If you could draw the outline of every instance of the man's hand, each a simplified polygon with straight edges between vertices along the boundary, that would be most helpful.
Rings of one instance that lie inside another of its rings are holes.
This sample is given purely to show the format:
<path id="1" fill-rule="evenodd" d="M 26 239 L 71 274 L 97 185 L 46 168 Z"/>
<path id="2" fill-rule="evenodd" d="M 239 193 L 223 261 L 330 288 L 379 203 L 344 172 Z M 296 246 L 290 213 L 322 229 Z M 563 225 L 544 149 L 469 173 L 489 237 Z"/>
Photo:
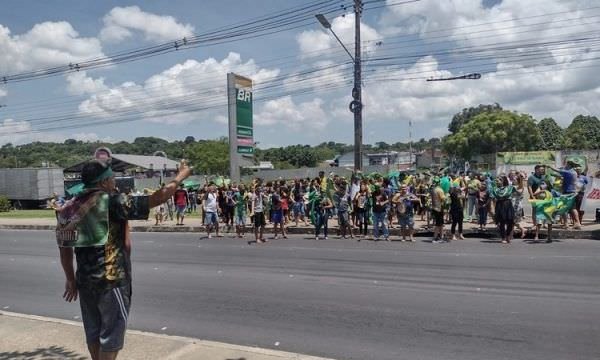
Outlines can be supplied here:
<path id="1" fill-rule="evenodd" d="M 67 280 L 65 284 L 65 291 L 63 295 L 63 299 L 68 302 L 76 301 L 78 297 L 78 292 L 75 280 Z"/>

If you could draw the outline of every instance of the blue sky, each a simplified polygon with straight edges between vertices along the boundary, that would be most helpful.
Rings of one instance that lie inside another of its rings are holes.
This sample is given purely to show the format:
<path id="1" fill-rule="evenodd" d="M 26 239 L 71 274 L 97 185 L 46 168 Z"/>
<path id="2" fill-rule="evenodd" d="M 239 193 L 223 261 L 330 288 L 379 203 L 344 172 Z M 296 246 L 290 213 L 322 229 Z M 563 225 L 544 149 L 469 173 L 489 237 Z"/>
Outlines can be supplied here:
<path id="1" fill-rule="evenodd" d="M 495 102 L 513 110 L 531 113 L 539 119 L 552 116 L 562 125 L 567 125 L 576 114 L 600 114 L 597 98 L 600 87 L 596 74 L 596 42 L 572 43 L 573 39 L 599 31 L 595 18 L 600 12 L 590 0 L 534 0 L 526 2 L 513 0 L 428 0 L 398 5 L 399 0 L 375 2 L 380 7 L 365 12 L 362 31 L 365 66 L 365 89 L 364 137 L 366 143 L 408 141 L 408 121 L 412 119 L 414 140 L 444 135 L 452 115 L 465 107 Z M 353 143 L 352 115 L 347 109 L 351 87 L 343 84 L 351 75 L 351 68 L 341 66 L 347 56 L 316 21 L 304 27 L 257 38 L 171 53 L 134 62 L 77 73 L 0 86 L 0 124 L 0 143 L 23 143 L 40 140 L 63 141 L 67 138 L 119 141 L 142 136 L 157 136 L 172 140 L 191 135 L 197 138 L 214 138 L 227 135 L 226 106 L 218 106 L 224 99 L 225 73 L 231 70 L 252 77 L 257 85 L 277 82 L 277 90 L 255 93 L 255 99 L 268 98 L 255 104 L 255 139 L 263 147 L 335 141 Z M 218 1 L 84 1 L 8 1 L 4 1 L 0 24 L 0 76 L 48 68 L 131 49 L 150 46 L 310 3 L 292 0 Z M 328 16 L 336 32 L 352 48 L 352 16 L 341 17 L 342 10 Z M 459 75 L 475 70 L 485 72 L 482 81 L 426 83 L 425 78 Z M 176 108 L 183 110 L 208 104 L 215 106 L 203 111 L 164 114 L 164 105 L 180 101 L 191 98 Z M 60 130 L 40 131 L 54 124 L 66 124 Z M 120 122 L 124 111 L 137 121 Z M 50 120 L 75 116 L 77 120 L 54 122 Z M 97 125 L 71 128 L 67 124 L 85 125 L 93 121 Z M 297 72 L 319 69 L 308 76 Z M 564 41 L 558 45 L 547 45 L 553 41 Z"/>

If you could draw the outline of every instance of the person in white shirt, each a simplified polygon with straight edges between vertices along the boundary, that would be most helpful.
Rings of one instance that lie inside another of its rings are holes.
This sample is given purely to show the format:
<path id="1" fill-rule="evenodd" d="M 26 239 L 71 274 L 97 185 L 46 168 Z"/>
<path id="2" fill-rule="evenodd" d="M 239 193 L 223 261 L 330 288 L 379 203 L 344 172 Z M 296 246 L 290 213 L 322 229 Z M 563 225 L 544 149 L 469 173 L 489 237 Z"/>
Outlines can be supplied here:
<path id="1" fill-rule="evenodd" d="M 204 197 L 203 202 L 203 207 L 205 215 L 205 222 L 207 234 L 209 239 L 211 238 L 211 232 L 213 227 L 215 228 L 216 236 L 218 237 L 222 237 L 219 233 L 218 214 L 220 211 L 218 204 L 216 188 L 215 184 L 208 187 L 208 191 Z"/>
<path id="2" fill-rule="evenodd" d="M 250 216 L 254 225 L 255 239 L 256 243 L 263 243 L 267 241 L 263 236 L 266 223 L 265 218 L 264 212 L 266 199 L 266 196 L 259 185 L 256 186 L 253 193 L 251 199 L 251 211 Z"/>

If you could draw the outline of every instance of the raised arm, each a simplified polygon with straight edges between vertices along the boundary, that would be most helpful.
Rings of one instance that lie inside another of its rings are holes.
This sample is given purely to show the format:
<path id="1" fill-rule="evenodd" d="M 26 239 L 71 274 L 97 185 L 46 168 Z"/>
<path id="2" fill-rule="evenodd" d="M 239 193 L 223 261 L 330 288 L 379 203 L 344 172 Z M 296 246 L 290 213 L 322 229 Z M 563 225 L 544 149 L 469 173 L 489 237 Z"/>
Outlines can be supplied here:
<path id="1" fill-rule="evenodd" d="M 173 195 L 179 186 L 180 183 L 188 177 L 191 173 L 191 168 L 187 165 L 185 161 L 182 161 L 179 168 L 179 172 L 176 177 L 163 188 L 153 193 L 149 198 L 149 207 L 152 208 L 164 203 Z"/>

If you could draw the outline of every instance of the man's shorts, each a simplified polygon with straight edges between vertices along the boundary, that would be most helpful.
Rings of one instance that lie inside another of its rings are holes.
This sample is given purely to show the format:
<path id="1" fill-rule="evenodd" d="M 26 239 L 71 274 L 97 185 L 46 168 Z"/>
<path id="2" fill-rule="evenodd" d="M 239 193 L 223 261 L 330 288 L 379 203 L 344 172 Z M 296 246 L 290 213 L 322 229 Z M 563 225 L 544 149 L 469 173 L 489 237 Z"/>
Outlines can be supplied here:
<path id="1" fill-rule="evenodd" d="M 217 225 L 218 223 L 218 218 L 216 213 L 212 212 L 206 212 L 205 215 L 205 225 Z"/>
<path id="2" fill-rule="evenodd" d="M 178 205 L 176 206 L 177 210 L 177 214 L 179 215 L 183 215 L 185 213 L 186 207 L 185 205 Z"/>
<path id="3" fill-rule="evenodd" d="M 434 223 L 435 226 L 443 226 L 444 224 L 444 216 L 443 211 L 441 211 L 431 210 L 431 213 Z"/>
<path id="4" fill-rule="evenodd" d="M 304 207 L 304 203 L 302 202 L 295 202 L 293 206 L 293 212 L 294 216 L 304 216 L 305 214 Z"/>
<path id="5" fill-rule="evenodd" d="M 241 212 L 236 213 L 235 218 L 235 225 L 240 226 L 245 226 L 246 222 L 246 213 L 243 211 L 239 211 Z"/>
<path id="6" fill-rule="evenodd" d="M 278 224 L 284 223 L 283 222 L 283 210 L 281 209 L 277 210 L 273 210 L 271 219 L 273 223 Z"/>
<path id="7" fill-rule="evenodd" d="M 398 222 L 401 228 L 401 229 L 405 230 L 406 229 L 411 229 L 411 231 L 414 227 L 414 218 L 411 216 L 403 216 L 399 215 L 398 218 Z"/>
<path id="8" fill-rule="evenodd" d="M 86 336 L 86 340 L 88 344 L 100 343 L 100 349 L 104 352 L 113 352 L 121 350 L 123 347 L 130 307 L 131 295 L 131 284 L 107 290 L 92 290 L 83 288 L 79 289 L 80 305 L 82 314 L 82 318 Z"/>
<path id="9" fill-rule="evenodd" d="M 266 224 L 264 213 L 260 212 L 258 212 L 253 215 L 252 222 L 253 222 L 255 227 L 257 228 L 265 226 Z"/>

